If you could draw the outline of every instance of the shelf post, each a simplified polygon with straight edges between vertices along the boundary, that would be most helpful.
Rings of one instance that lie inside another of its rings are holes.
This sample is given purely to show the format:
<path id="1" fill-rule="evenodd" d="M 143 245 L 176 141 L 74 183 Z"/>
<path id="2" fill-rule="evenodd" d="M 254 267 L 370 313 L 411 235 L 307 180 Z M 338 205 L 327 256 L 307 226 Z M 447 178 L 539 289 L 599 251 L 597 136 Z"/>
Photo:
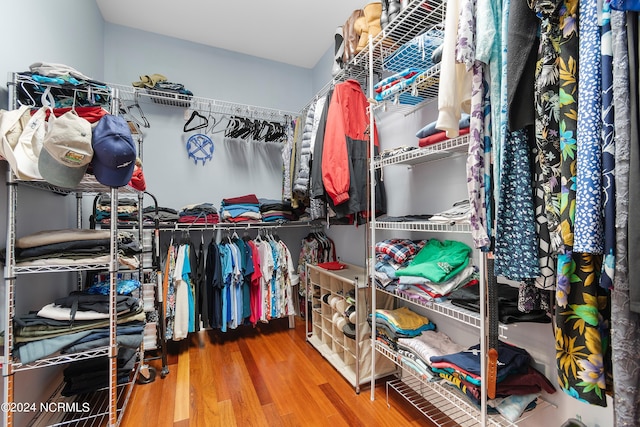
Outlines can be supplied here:
<path id="1" fill-rule="evenodd" d="M 109 279 L 109 348 L 108 352 L 109 364 L 109 398 L 108 402 L 109 408 L 109 426 L 117 426 L 117 356 L 118 352 L 116 334 L 117 333 L 116 288 L 118 268 L 118 237 L 117 224 L 118 218 L 117 214 L 118 210 L 118 192 L 117 188 L 111 188 L 110 213 L 110 237 L 111 241 L 110 248 Z"/>
<path id="2" fill-rule="evenodd" d="M 6 256 L 4 271 L 5 285 L 5 290 L 4 337 L 4 351 L 2 363 L 2 370 L 4 390 L 5 395 L 4 402 L 11 403 L 14 401 L 14 377 L 12 353 L 14 344 L 13 339 L 13 320 L 15 313 L 14 292 L 16 279 L 14 270 L 15 258 L 15 240 L 17 196 L 17 184 L 14 179 L 13 174 L 10 167 L 7 167 L 7 219 Z M 3 421 L 2 425 L 9 427 L 13 426 L 13 411 L 5 410 L 2 414 Z"/>
<path id="3" fill-rule="evenodd" d="M 369 242 L 367 258 L 365 261 L 365 268 L 368 274 L 368 278 L 371 295 L 372 311 L 371 338 L 371 400 L 375 400 L 375 384 L 376 376 L 375 372 L 376 350 L 376 323 L 375 312 L 377 304 L 376 297 L 376 289 L 373 270 L 375 254 L 375 211 L 376 204 L 375 191 L 375 164 L 374 160 L 375 148 L 375 128 L 373 107 L 371 101 L 374 97 L 373 80 L 374 76 L 373 63 L 373 37 L 369 33 L 369 48 L 368 52 L 369 56 L 369 82 L 368 95 L 369 105 L 368 109 L 369 115 L 369 154 L 367 159 L 369 170 L 369 223 Z"/>

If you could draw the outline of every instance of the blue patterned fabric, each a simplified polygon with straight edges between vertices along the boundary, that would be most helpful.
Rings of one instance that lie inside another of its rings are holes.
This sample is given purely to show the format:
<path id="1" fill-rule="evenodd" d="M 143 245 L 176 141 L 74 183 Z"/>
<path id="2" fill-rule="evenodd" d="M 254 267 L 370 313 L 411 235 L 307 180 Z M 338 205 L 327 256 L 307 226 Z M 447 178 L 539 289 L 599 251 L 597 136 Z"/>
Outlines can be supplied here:
<path id="1" fill-rule="evenodd" d="M 603 269 L 600 281 L 600 285 L 606 289 L 612 289 L 615 267 L 615 251 L 616 239 L 615 218 L 616 214 L 615 203 L 615 178 L 614 173 L 615 161 L 613 90 L 613 49 L 611 29 L 611 15 L 610 0 L 605 0 L 603 4 L 601 48 L 602 52 L 602 138 L 602 170 L 604 229 L 604 250 Z"/>
<path id="2" fill-rule="evenodd" d="M 616 10 L 625 11 L 640 11 L 640 0 L 611 0 L 611 8 Z"/>
<path id="3" fill-rule="evenodd" d="M 600 33 L 597 15 L 597 2 L 590 0 L 581 0 L 579 5 L 580 15 L 579 59 L 578 113 L 577 156 L 577 180 L 574 243 L 574 251 L 586 253 L 599 254 L 603 252 L 604 237 L 601 213 L 602 205 L 602 154 L 601 139 L 602 135 L 601 116 L 601 86 L 600 82 L 601 68 Z"/>
<path id="4" fill-rule="evenodd" d="M 508 143 L 504 146 L 499 206 L 497 210 L 496 227 L 495 262 L 495 274 L 504 276 L 509 279 L 519 281 L 528 278 L 534 278 L 540 276 L 540 266 L 537 255 L 537 236 L 535 226 L 533 200 L 531 188 L 532 177 L 529 165 L 529 145 L 527 133 L 523 130 L 506 133 Z"/>

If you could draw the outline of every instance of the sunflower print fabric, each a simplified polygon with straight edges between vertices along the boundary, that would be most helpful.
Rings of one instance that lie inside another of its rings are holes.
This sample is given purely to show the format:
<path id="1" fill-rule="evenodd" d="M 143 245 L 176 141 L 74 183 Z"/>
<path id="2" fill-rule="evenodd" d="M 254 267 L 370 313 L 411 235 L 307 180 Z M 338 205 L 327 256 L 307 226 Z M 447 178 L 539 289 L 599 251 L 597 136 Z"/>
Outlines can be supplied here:
<path id="1" fill-rule="evenodd" d="M 605 290 L 599 286 L 601 267 L 601 256 L 574 251 L 574 224 L 576 208 L 577 131 L 578 73 L 578 24 L 577 20 L 578 0 L 567 0 L 560 8 L 559 27 L 562 35 L 559 46 L 559 115 L 559 127 L 562 162 L 561 171 L 560 225 L 562 242 L 557 259 L 556 320 L 556 356 L 559 385 L 564 392 L 581 401 L 605 407 L 609 369 L 609 301 Z"/>

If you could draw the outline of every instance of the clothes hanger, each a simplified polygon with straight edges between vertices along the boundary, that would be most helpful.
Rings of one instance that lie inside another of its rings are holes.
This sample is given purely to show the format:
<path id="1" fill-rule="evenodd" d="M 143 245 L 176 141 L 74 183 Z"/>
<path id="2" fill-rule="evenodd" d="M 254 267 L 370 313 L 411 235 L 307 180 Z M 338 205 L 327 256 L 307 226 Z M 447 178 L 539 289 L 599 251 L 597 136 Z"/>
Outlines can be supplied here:
<path id="1" fill-rule="evenodd" d="M 76 98 L 78 91 L 76 90 L 73 91 L 73 96 L 71 110 L 74 114 L 78 115 L 77 111 L 76 110 Z"/>
<path id="2" fill-rule="evenodd" d="M 183 127 L 183 132 L 188 132 L 200 129 L 207 128 L 209 124 L 208 118 L 197 111 L 193 110 L 191 115 Z M 196 119 L 200 119 L 200 121 L 196 123 Z"/>
<path id="3" fill-rule="evenodd" d="M 26 89 L 25 84 L 27 82 L 21 82 L 20 85 L 22 89 L 21 92 L 27 95 L 28 99 L 32 102 L 30 104 L 26 104 L 28 106 L 34 108 L 32 107 L 37 107 L 37 103 L 28 89 Z M 18 102 L 21 106 L 25 104 L 22 104 L 19 99 Z"/>
<path id="4" fill-rule="evenodd" d="M 135 91 L 134 98 L 134 102 L 128 105 L 124 104 L 127 113 L 134 123 L 135 123 L 139 126 L 146 128 L 150 128 L 150 124 L 147 119 L 141 107 L 138 102 L 138 95 Z M 140 118 L 137 118 L 133 112 L 134 108 Z"/>
<path id="5" fill-rule="evenodd" d="M 219 129 L 214 131 L 214 130 L 226 117 L 225 115 L 221 115 L 220 118 L 216 118 L 214 114 L 213 114 L 211 110 L 209 110 L 208 115 L 208 120 L 210 124 L 203 133 L 208 134 L 213 134 L 226 131 L 224 130 L 226 129 Z"/>
<path id="6" fill-rule="evenodd" d="M 245 139 L 252 131 L 252 127 L 253 123 L 248 119 L 241 116 L 238 120 L 240 126 L 230 136 L 233 138 Z"/>
<path id="7" fill-rule="evenodd" d="M 239 117 L 235 116 L 231 116 L 227 124 L 225 135 L 225 137 L 230 137 L 232 138 L 235 133 L 238 129 L 240 125 Z"/>

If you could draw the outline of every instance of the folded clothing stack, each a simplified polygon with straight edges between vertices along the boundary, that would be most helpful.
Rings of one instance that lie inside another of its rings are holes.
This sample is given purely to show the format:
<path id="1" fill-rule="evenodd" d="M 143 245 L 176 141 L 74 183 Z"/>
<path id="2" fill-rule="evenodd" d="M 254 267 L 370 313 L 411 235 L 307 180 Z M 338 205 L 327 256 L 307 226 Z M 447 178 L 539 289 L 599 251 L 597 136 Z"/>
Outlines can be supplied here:
<path id="1" fill-rule="evenodd" d="M 137 199 L 133 199 L 120 197 L 117 204 L 117 215 L 119 224 L 137 224 L 138 218 L 138 204 Z M 110 223 L 111 213 L 111 197 L 107 194 L 101 194 L 96 201 L 95 212 L 95 220 L 96 224 L 108 225 Z"/>
<path id="2" fill-rule="evenodd" d="M 376 286 L 418 303 L 428 303 L 445 298 L 448 294 L 457 289 L 478 283 L 478 269 L 469 261 L 470 248 L 462 242 L 450 241 L 441 242 L 436 239 L 420 241 L 414 241 L 406 239 L 389 239 L 376 243 L 376 253 L 375 276 Z"/>
<path id="3" fill-rule="evenodd" d="M 206 203 L 193 204 L 187 205 L 181 208 L 178 213 L 178 218 L 177 222 L 181 223 L 198 224 L 217 224 L 219 221 L 219 215 L 216 208 L 214 207 L 212 203 L 204 202 Z"/>
<path id="4" fill-rule="evenodd" d="M 518 306 L 519 300 L 519 289 L 504 283 L 498 283 L 498 287 L 497 291 L 498 297 L 498 317 L 500 321 L 505 324 L 520 322 L 550 323 L 551 319 L 545 309 L 535 309 L 524 312 L 520 310 Z M 478 284 L 456 290 L 449 295 L 449 299 L 452 304 L 478 313 L 480 312 L 480 290 Z"/>
<path id="5" fill-rule="evenodd" d="M 436 121 L 432 121 L 416 132 L 416 137 L 419 138 L 419 147 L 427 147 L 446 140 L 449 139 L 446 135 L 446 131 L 441 131 L 436 128 Z M 459 136 L 461 136 L 469 133 L 470 119 L 470 115 L 463 113 L 459 121 Z"/>
<path id="6" fill-rule="evenodd" d="M 165 100 L 161 98 L 151 98 L 154 102 L 162 104 L 180 106 L 187 106 L 188 104 L 183 101 L 189 100 L 193 97 L 193 93 L 190 90 L 186 89 L 182 83 L 171 82 L 162 74 L 155 73 L 150 75 L 141 75 L 139 81 L 131 83 L 135 87 L 144 88 L 149 93 L 155 96 L 172 95 L 174 99 L 182 100 L 177 102 Z"/>
<path id="7" fill-rule="evenodd" d="M 69 295 L 44 306 L 36 313 L 28 313 L 15 317 L 15 333 L 16 351 L 22 363 L 28 363 L 58 352 L 65 354 L 81 352 L 109 345 L 109 315 L 110 295 L 90 294 L 83 292 L 74 292 Z M 116 295 L 116 310 L 118 314 L 117 341 L 120 346 L 136 348 L 141 344 L 145 317 L 142 305 L 138 299 L 129 295 Z"/>
<path id="8" fill-rule="evenodd" d="M 41 231 L 16 239 L 16 263 L 21 266 L 42 265 L 58 265 L 107 264 L 110 260 L 110 230 L 79 229 L 61 229 Z M 138 267 L 139 261 L 136 257 L 142 250 L 140 243 L 133 232 L 120 230 L 118 234 L 118 259 L 120 263 L 133 269 Z"/>
<path id="9" fill-rule="evenodd" d="M 267 222 L 285 222 L 298 220 L 294 212 L 291 203 L 278 200 L 260 198 L 259 200 L 260 204 L 259 209 L 262 216 L 262 221 Z"/>
<path id="10" fill-rule="evenodd" d="M 455 202 L 452 207 L 444 211 L 436 213 L 429 218 L 429 222 L 441 224 L 469 223 L 471 212 L 471 206 L 469 200 L 460 200 L 462 201 Z"/>
<path id="11" fill-rule="evenodd" d="M 423 331 L 436 330 L 436 325 L 426 317 L 418 314 L 406 307 L 401 307 L 394 310 L 378 309 L 375 311 L 376 333 L 376 339 L 397 351 L 397 342 L 399 337 L 415 337 L 420 335 Z M 370 325 L 372 323 L 372 317 L 370 313 L 367 319 Z"/>
<path id="12" fill-rule="evenodd" d="M 148 206 L 143 209 L 143 220 L 145 224 L 149 224 L 153 225 L 157 214 L 157 216 L 160 223 L 174 223 L 178 221 L 180 217 L 177 210 L 169 207 L 162 207 Z"/>
<path id="13" fill-rule="evenodd" d="M 135 87 L 150 89 L 166 92 L 171 92 L 179 94 L 192 96 L 193 94 L 190 90 L 186 89 L 183 84 L 168 81 L 164 75 L 156 73 L 149 75 L 144 75 L 140 76 L 140 81 L 134 82 L 131 84 Z"/>
<path id="14" fill-rule="evenodd" d="M 63 370 L 65 385 L 61 393 L 64 396 L 73 396 L 85 393 L 89 393 L 109 386 L 110 361 L 108 357 L 101 357 L 75 362 Z M 117 362 L 117 384 L 125 384 L 132 378 L 132 374 L 137 360 L 137 354 L 136 350 L 130 348 L 122 347 L 118 349 Z"/>
<path id="15" fill-rule="evenodd" d="M 262 216 L 260 212 L 260 201 L 254 193 L 242 196 L 223 199 L 221 204 L 220 213 L 223 222 L 240 223 L 262 222 Z"/>

